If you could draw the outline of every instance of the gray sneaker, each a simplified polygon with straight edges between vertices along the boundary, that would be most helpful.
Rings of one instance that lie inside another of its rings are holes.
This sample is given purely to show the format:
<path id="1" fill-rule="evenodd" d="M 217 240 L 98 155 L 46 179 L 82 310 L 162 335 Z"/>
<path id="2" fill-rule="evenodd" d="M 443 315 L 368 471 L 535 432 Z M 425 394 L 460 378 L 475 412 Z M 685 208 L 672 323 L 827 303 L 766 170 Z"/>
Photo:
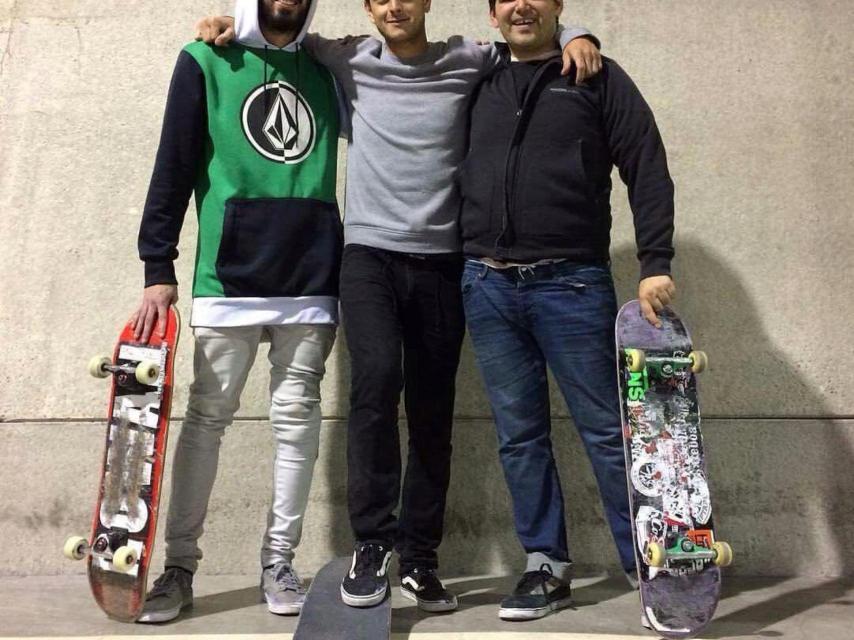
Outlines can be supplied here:
<path id="1" fill-rule="evenodd" d="M 299 614 L 305 599 L 306 590 L 301 580 L 293 568 L 287 562 L 280 562 L 263 570 L 261 581 L 261 589 L 265 600 L 271 613 L 282 615 L 295 615 Z"/>
<path id="2" fill-rule="evenodd" d="M 185 569 L 174 567 L 168 567 L 165 571 L 154 583 L 153 587 L 147 596 L 143 611 L 137 621 L 144 623 L 153 623 L 170 621 L 178 617 L 182 609 L 192 606 L 193 598 L 192 584 L 193 574 Z"/>

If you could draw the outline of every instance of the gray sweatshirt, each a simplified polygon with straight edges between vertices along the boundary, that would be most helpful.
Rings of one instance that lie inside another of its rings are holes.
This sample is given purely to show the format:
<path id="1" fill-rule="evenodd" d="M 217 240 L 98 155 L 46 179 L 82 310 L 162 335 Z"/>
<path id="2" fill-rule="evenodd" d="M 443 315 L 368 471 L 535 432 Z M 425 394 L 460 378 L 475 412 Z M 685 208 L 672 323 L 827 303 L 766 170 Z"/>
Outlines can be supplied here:
<path id="1" fill-rule="evenodd" d="M 348 149 L 345 219 L 345 243 L 366 245 L 387 250 L 414 253 L 440 253 L 461 251 L 458 223 L 460 199 L 454 176 L 466 153 L 469 99 L 482 78 L 500 62 L 494 45 L 481 45 L 461 37 L 452 37 L 446 42 L 433 42 L 422 56 L 404 62 L 393 55 L 384 42 L 370 36 L 332 40 L 309 33 L 302 42 L 307 50 L 332 72 L 342 89 L 353 121 Z M 590 32 L 583 29 L 563 29 L 560 34 L 561 46 Z"/>

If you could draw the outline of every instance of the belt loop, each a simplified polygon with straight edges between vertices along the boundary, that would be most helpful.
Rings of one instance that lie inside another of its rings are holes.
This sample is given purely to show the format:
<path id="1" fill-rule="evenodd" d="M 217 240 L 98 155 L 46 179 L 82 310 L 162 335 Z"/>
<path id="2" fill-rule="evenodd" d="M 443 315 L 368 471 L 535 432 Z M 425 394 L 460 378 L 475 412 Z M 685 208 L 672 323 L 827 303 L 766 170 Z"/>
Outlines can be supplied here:
<path id="1" fill-rule="evenodd" d="M 480 266 L 480 271 L 477 275 L 478 279 L 483 280 L 485 279 L 489 271 L 490 267 L 485 263 L 481 263 Z"/>

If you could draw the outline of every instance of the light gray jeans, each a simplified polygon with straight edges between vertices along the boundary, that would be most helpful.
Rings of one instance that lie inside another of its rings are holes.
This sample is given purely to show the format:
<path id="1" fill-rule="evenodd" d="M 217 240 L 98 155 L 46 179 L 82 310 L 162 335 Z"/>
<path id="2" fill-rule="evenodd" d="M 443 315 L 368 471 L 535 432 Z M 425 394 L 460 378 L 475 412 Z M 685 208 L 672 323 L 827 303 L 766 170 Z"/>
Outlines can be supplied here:
<path id="1" fill-rule="evenodd" d="M 265 567 L 281 561 L 291 562 L 300 540 L 313 472 L 318 453 L 321 421 L 320 383 L 325 372 L 325 362 L 334 343 L 335 326 L 301 324 L 261 327 L 195 328 L 194 380 L 190 388 L 189 401 L 174 460 L 171 499 L 166 526 L 166 566 L 177 566 L 195 572 L 203 555 L 197 543 L 202 534 L 211 491 L 216 477 L 221 439 L 239 406 L 241 395 L 262 338 L 266 335 L 270 342 L 270 417 L 276 442 L 272 503 L 261 551 L 261 564 Z"/>

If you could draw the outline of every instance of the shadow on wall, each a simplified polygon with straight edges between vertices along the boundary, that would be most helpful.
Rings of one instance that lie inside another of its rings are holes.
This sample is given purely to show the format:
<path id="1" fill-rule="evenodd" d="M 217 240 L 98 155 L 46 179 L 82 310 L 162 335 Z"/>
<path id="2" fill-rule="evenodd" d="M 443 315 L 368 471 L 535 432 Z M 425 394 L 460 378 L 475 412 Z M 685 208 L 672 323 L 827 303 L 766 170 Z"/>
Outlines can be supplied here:
<path id="1" fill-rule="evenodd" d="M 689 325 L 696 346 L 709 352 L 711 368 L 701 381 L 701 406 L 707 419 L 704 424 L 713 494 L 722 528 L 730 536 L 743 563 L 736 562 L 731 572 L 770 576 L 813 575 L 854 576 L 854 553 L 849 542 L 853 535 L 854 487 L 852 439 L 843 422 L 823 418 L 831 414 L 823 399 L 791 361 L 783 346 L 773 342 L 764 329 L 776 319 L 761 317 L 736 272 L 704 245 L 686 237 L 679 242 L 675 276 L 678 289 L 676 307 Z M 613 253 L 613 269 L 621 301 L 634 296 L 637 268 L 633 250 L 622 246 Z"/>
<path id="2" fill-rule="evenodd" d="M 738 593 L 726 584 L 726 575 L 854 577 L 854 553 L 849 542 L 853 535 L 854 487 L 852 440 L 842 421 L 819 420 L 830 413 L 820 393 L 812 388 L 785 351 L 785 346 L 774 343 L 763 328 L 776 320 L 760 316 L 737 272 L 705 245 L 685 237 L 678 243 L 674 277 L 679 291 L 674 306 L 688 323 L 696 346 L 709 352 L 711 367 L 700 382 L 707 460 L 719 534 L 730 541 L 735 551 L 735 564 L 725 571 L 724 598 Z M 718 619 L 712 637 L 723 637 L 732 633 L 749 635 L 780 620 L 842 596 L 845 580 L 830 579 L 822 585 L 759 603 Z M 621 246 L 612 253 L 613 268 L 620 301 L 636 297 L 637 263 L 632 247 Z M 738 582 L 743 591 L 769 587 L 769 580 Z"/>
<path id="3" fill-rule="evenodd" d="M 854 482 L 850 436 L 841 422 L 814 419 L 830 414 L 823 399 L 763 328 L 775 319 L 761 318 L 737 272 L 704 245 L 686 237 L 680 243 L 675 275 L 680 294 L 675 305 L 690 327 L 697 346 L 709 352 L 712 365 L 700 382 L 708 463 L 721 536 L 730 540 L 736 551 L 736 563 L 727 573 L 760 576 L 854 576 L 854 553 L 845 541 L 854 536 Z M 447 571 L 475 573 L 520 565 L 521 550 L 513 534 L 506 489 L 497 464 L 496 439 L 490 418 L 456 422 L 454 468 L 443 557 Z M 554 421 L 553 440 L 561 469 L 573 549 L 581 571 L 617 568 L 612 544 L 605 531 L 595 485 L 573 429 L 564 430 L 559 419 Z M 633 247 L 623 246 L 613 250 L 613 269 L 620 302 L 636 297 L 638 267 Z M 478 376 L 469 348 L 464 352 L 460 376 Z M 563 401 L 553 403 L 553 414 L 566 415 Z"/>

